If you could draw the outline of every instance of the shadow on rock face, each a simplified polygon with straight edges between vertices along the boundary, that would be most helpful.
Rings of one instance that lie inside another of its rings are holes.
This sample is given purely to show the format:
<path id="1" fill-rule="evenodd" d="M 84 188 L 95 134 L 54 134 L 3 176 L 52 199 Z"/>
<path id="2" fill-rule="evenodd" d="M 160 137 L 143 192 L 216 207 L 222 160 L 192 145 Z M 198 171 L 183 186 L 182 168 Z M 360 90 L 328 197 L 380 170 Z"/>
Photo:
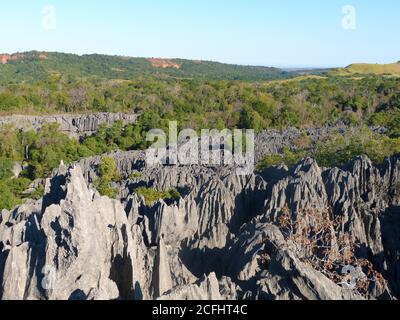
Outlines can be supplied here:
<path id="1" fill-rule="evenodd" d="M 66 178 L 64 175 L 57 175 L 51 179 L 51 181 L 50 192 L 45 195 L 44 194 L 43 200 L 42 207 L 42 211 L 43 213 L 48 206 L 55 204 L 60 204 L 61 200 L 65 199 L 66 195 L 66 191 L 63 187 L 67 183 Z"/>
<path id="2" fill-rule="evenodd" d="M 235 198 L 235 202 L 234 213 L 228 225 L 229 231 L 234 234 L 237 234 L 242 226 L 247 223 L 248 223 L 254 218 L 262 213 L 264 209 L 264 205 L 266 197 L 267 191 L 262 189 L 257 189 L 255 190 L 244 190 Z"/>
<path id="3" fill-rule="evenodd" d="M 88 299 L 86 295 L 82 290 L 78 289 L 71 294 L 68 300 L 73 301 L 80 301 Z"/>
<path id="4" fill-rule="evenodd" d="M 128 300 L 133 298 L 131 289 L 133 284 L 133 276 L 132 263 L 129 256 L 124 259 L 120 254 L 113 261 L 110 273 L 110 279 L 114 281 L 117 285 L 118 289 L 120 293 L 120 298 L 124 300 Z"/>
<path id="5" fill-rule="evenodd" d="M 182 250 L 179 257 L 187 269 L 194 275 L 199 278 L 206 274 L 207 275 L 211 273 L 211 272 L 215 272 L 218 277 L 222 275 L 223 258 L 226 251 L 225 249 L 214 248 L 214 249 L 205 248 L 201 249 L 196 248 L 192 249 L 187 248 Z"/>
<path id="6" fill-rule="evenodd" d="M 137 282 L 135 283 L 134 292 L 134 300 L 143 300 L 143 295 L 141 287 L 139 282 Z"/>
<path id="7" fill-rule="evenodd" d="M 133 285 L 133 273 L 132 262 L 131 258 L 127 252 L 127 247 L 124 248 L 123 256 L 118 254 L 113 260 L 110 272 L 110 279 L 114 281 L 117 285 L 120 295 L 120 299 L 127 300 L 132 300 L 134 297 L 134 292 L 132 291 Z M 127 241 L 126 236 L 126 226 L 124 225 L 121 231 L 125 241 Z"/>
<path id="8" fill-rule="evenodd" d="M 400 206 L 390 207 L 380 218 L 381 225 L 382 231 L 382 238 L 384 249 L 385 249 L 387 265 L 389 277 L 389 284 L 391 288 L 395 294 L 397 298 L 400 298 Z"/>

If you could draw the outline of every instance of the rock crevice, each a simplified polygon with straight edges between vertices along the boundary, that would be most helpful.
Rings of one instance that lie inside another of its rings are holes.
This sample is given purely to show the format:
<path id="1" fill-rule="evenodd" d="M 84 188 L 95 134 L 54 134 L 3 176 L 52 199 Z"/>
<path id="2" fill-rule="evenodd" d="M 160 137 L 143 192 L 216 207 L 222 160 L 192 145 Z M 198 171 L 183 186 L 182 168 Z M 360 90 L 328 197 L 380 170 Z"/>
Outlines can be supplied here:
<path id="1" fill-rule="evenodd" d="M 172 166 L 146 167 L 142 152 L 113 153 L 119 169 L 124 178 L 117 186 L 120 190 L 118 200 L 101 197 L 93 186 L 96 176 L 96 165 L 100 158 L 86 159 L 68 167 L 62 165 L 47 183 L 45 196 L 37 201 L 30 201 L 10 211 L 4 210 L 0 216 L 0 298 L 5 299 L 255 299 L 385 299 L 400 296 L 399 280 L 400 268 L 399 171 L 400 157 L 392 157 L 380 166 L 375 166 L 367 157 L 360 157 L 344 168 L 322 168 L 312 159 L 306 159 L 293 168 L 285 170 L 285 174 L 268 179 L 268 171 L 239 178 L 230 167 Z M 299 246 L 297 240 L 301 230 L 314 228 L 322 221 L 330 224 L 328 229 L 331 258 L 344 240 L 357 245 L 352 258 L 369 263 L 375 280 L 370 282 L 363 293 L 346 288 L 308 256 L 307 246 Z M 149 206 L 135 191 L 141 185 L 161 190 L 172 188 L 185 190 L 180 200 L 169 203 L 161 200 Z M 297 226 L 290 235 L 282 225 L 282 217 L 288 216 L 291 224 Z M 132 178 L 131 172 L 141 172 Z"/>

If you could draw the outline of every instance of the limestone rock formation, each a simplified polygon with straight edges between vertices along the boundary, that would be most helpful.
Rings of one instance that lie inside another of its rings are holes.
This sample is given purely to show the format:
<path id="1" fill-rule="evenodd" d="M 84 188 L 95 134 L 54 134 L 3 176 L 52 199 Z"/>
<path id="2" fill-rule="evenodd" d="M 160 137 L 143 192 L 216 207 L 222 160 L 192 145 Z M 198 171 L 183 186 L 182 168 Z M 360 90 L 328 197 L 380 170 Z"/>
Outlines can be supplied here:
<path id="1" fill-rule="evenodd" d="M 47 182 L 45 196 L 37 201 L 30 201 L 0 215 L 0 299 L 283 299 L 391 299 L 400 297 L 400 212 L 399 207 L 400 157 L 392 157 L 378 167 L 365 157 L 360 157 L 343 168 L 322 168 L 312 159 L 306 159 L 293 168 L 283 168 L 272 176 L 267 172 L 237 177 L 233 168 L 222 166 L 167 166 L 147 167 L 142 152 L 117 152 L 112 154 L 123 177 L 122 181 L 115 185 L 120 191 L 117 199 L 102 198 L 93 186 L 97 176 L 97 166 L 101 157 L 88 158 L 67 167 L 62 165 Z M 173 202 L 162 199 L 149 205 L 134 191 L 141 186 L 163 190 L 176 187 L 182 198 Z M 350 281 L 344 270 L 352 270 Z"/>
<path id="2" fill-rule="evenodd" d="M 95 113 L 91 114 L 85 114 L 79 115 L 67 114 L 43 116 L 13 115 L 0 117 L 0 127 L 7 124 L 11 124 L 17 129 L 24 129 L 22 130 L 30 129 L 39 130 L 45 123 L 56 123 L 60 125 L 59 130 L 67 134 L 72 137 L 77 137 L 89 135 L 95 132 L 100 124 L 110 125 L 119 120 L 126 124 L 136 122 L 138 115 L 134 114 L 114 113 Z"/>
<path id="3" fill-rule="evenodd" d="M 220 289 L 218 281 L 215 273 L 211 273 L 208 277 L 204 277 L 195 283 L 188 285 L 174 288 L 174 290 L 166 293 L 160 297 L 160 300 L 222 300 L 223 298 L 220 293 Z"/>

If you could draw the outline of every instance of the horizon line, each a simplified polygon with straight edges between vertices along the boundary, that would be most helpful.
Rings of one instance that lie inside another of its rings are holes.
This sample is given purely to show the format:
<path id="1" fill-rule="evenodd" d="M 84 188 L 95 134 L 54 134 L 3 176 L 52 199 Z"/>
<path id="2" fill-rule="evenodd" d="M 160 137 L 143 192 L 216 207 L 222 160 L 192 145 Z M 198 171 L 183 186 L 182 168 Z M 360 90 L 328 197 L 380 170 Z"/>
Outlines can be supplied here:
<path id="1" fill-rule="evenodd" d="M 60 51 L 43 50 L 31 49 L 33 50 L 11 52 L 13 53 L 4 52 L 0 53 L 0 55 L 11 55 L 27 53 L 33 52 L 44 53 L 49 53 L 68 54 L 77 56 L 81 57 L 84 56 L 99 55 L 113 57 L 131 58 L 148 59 L 160 59 L 177 60 L 198 61 L 220 63 L 222 64 L 233 65 L 248 67 L 254 67 L 275 68 L 285 70 L 296 70 L 319 69 L 326 69 L 345 68 L 353 64 L 381 64 L 383 63 L 371 62 L 355 62 L 345 65 L 336 65 L 332 64 L 328 65 L 314 65 L 280 64 L 260 64 L 238 63 L 226 62 L 219 60 L 194 58 L 182 57 L 150 56 L 135 56 L 127 54 L 98 53 L 97 52 L 87 53 L 70 52 Z M 395 61 L 393 62 L 387 62 L 390 63 L 397 63 L 400 61 Z"/>

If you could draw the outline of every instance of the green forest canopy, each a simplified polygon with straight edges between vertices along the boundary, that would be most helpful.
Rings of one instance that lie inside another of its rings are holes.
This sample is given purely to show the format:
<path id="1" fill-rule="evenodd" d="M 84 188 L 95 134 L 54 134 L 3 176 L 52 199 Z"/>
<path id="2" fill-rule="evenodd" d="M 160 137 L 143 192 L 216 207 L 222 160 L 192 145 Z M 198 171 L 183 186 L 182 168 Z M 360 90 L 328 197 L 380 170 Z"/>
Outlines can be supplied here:
<path id="1" fill-rule="evenodd" d="M 123 150 L 142 149 L 147 146 L 144 137 L 146 132 L 153 128 L 165 128 L 169 120 L 178 121 L 180 128 L 200 129 L 205 128 L 252 128 L 258 131 L 269 128 L 282 129 L 288 127 L 320 127 L 341 121 L 359 129 L 346 134 L 335 134 L 314 145 L 304 143 L 299 147 L 287 149 L 283 154 L 267 156 L 259 165 L 259 170 L 282 163 L 293 165 L 305 156 L 313 156 L 322 166 L 341 165 L 361 154 L 367 154 L 374 162 L 382 162 L 384 157 L 400 152 L 400 78 L 383 75 L 338 76 L 331 73 L 320 76 L 305 76 L 288 80 L 262 81 L 254 75 L 273 70 L 239 68 L 243 79 L 247 79 L 244 73 L 252 71 L 252 81 L 235 81 L 224 72 L 233 72 L 234 67 L 209 65 L 210 74 L 206 70 L 204 62 L 201 70 L 196 70 L 196 78 L 184 78 L 173 74 L 201 68 L 195 62 L 175 61 L 183 64 L 181 70 L 155 69 L 147 60 L 127 60 L 120 57 L 94 56 L 81 57 L 61 54 L 51 54 L 47 60 L 27 59 L 0 65 L 0 114 L 35 114 L 109 112 L 141 113 L 137 124 L 124 126 L 120 121 L 109 127 L 101 126 L 95 134 L 80 141 L 74 140 L 59 132 L 56 124 L 45 125 L 39 132 L 29 131 L 22 132 L 10 127 L 0 128 L 0 208 L 10 208 L 27 198 L 37 198 L 43 190 L 31 190 L 30 194 L 24 193 L 34 179 L 47 177 L 62 160 L 67 163 L 89 156 L 102 154 L 118 149 Z M 114 190 L 110 188 L 110 179 L 102 178 L 97 185 L 107 194 L 114 194 Z M 367 126 L 378 126 L 387 128 L 385 134 L 374 134 Z M 13 171 L 16 162 L 24 167 L 18 178 L 14 178 Z M 117 71 L 109 72 L 110 65 L 115 69 L 122 68 L 119 62 L 126 67 L 126 78 Z M 226 79 L 222 80 L 212 74 L 216 70 Z M 190 62 L 197 65 L 190 68 Z"/>

